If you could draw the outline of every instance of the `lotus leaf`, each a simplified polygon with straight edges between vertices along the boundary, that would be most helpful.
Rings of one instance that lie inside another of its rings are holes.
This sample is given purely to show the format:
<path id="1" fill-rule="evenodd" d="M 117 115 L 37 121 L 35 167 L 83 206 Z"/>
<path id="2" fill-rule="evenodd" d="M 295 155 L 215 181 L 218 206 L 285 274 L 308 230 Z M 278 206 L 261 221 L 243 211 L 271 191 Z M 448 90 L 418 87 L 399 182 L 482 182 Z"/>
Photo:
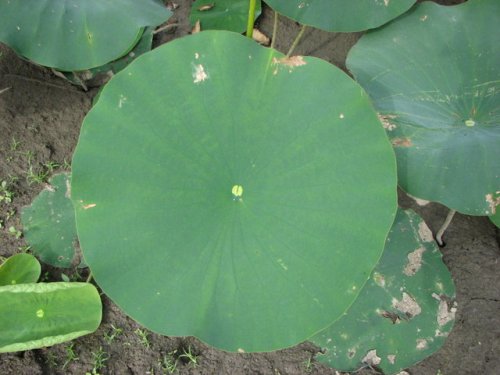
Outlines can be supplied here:
<path id="1" fill-rule="evenodd" d="M 439 202 L 454 210 L 471 215 L 492 215 L 500 201 L 500 70 L 497 26 L 500 22 L 500 2 L 496 0 L 471 0 L 463 4 L 454 6 L 443 6 L 430 2 L 421 3 L 411 11 L 384 27 L 363 36 L 348 54 L 347 66 L 372 98 L 395 149 L 398 162 L 398 176 L 401 187 L 411 195 L 422 199 Z"/>
<path id="2" fill-rule="evenodd" d="M 311 26 L 328 31 L 343 32 L 350 32 L 366 30 L 380 26 L 395 18 L 406 11 L 414 4 L 416 0 L 265 0 L 268 5 L 278 12 L 302 24 Z"/>
<path id="3" fill-rule="evenodd" d="M 61 282 L 55 283 L 22 284 L 0 287 L 0 353 L 7 352 L 21 351 L 54 345 L 95 331 L 100 324 L 102 307 L 98 291 L 92 284 L 84 283 L 70 283 Z"/>
<path id="4" fill-rule="evenodd" d="M 81 1 L 75 0 L 10 0 L 0 2 L 0 41 L 10 46 L 18 53 L 39 64 L 65 71 L 79 71 L 101 66 L 126 54 L 135 46 L 146 26 L 156 26 L 167 20 L 172 13 L 157 0 L 130 0 L 112 1 L 90 0 Z"/>
<path id="5" fill-rule="evenodd" d="M 376 365 L 387 374 L 394 374 L 434 353 L 441 347 L 453 326 L 456 311 L 455 290 L 450 273 L 442 261 L 442 256 L 433 239 L 432 233 L 423 220 L 412 211 L 399 211 L 387 240 L 383 255 L 356 301 L 343 317 L 315 336 L 310 340 L 326 350 L 324 354 L 316 356 L 319 361 L 343 371 L 353 371 L 365 365 Z"/>
<path id="6" fill-rule="evenodd" d="M 352 304 L 379 258 L 396 210 L 396 170 L 392 149 L 365 92 L 341 70 L 320 59 L 297 56 L 287 58 L 275 50 L 262 47 L 246 37 L 228 31 L 205 31 L 169 43 L 138 58 L 105 86 L 96 105 L 85 118 L 72 165 L 72 199 L 75 206 L 78 233 L 84 256 L 98 284 L 128 315 L 155 332 L 177 336 L 194 335 L 216 347 L 231 351 L 266 351 L 297 344 L 338 318 Z"/>

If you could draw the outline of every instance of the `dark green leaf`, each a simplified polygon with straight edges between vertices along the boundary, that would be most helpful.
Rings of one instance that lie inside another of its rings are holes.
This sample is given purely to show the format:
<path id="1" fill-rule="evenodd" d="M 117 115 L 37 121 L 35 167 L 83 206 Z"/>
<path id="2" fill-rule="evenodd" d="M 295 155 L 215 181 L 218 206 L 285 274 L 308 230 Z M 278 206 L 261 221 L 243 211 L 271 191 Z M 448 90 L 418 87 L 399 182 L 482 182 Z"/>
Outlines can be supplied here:
<path id="1" fill-rule="evenodd" d="M 169 335 L 194 335 L 214 346 L 228 350 L 263 351 L 289 346 L 301 341 L 338 318 L 355 299 L 381 253 L 396 210 L 396 171 L 392 149 L 364 91 L 342 71 L 320 59 L 296 57 L 289 59 L 238 34 L 219 31 L 207 31 L 172 42 L 140 57 L 110 81 L 85 120 L 73 161 L 72 198 L 76 209 L 78 232 L 85 258 L 101 288 L 128 314 L 153 331 Z"/>

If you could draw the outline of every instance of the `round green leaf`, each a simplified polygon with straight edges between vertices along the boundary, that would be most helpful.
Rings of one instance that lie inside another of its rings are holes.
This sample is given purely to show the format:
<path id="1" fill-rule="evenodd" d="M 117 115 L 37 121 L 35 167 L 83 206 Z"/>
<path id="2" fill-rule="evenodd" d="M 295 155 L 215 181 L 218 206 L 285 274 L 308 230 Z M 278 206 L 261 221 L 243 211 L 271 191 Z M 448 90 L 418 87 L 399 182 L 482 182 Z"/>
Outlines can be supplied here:
<path id="1" fill-rule="evenodd" d="M 339 317 L 354 300 L 380 255 L 396 209 L 396 173 L 393 152 L 364 91 L 344 73 L 321 59 L 296 57 L 289 59 L 238 34 L 220 31 L 207 31 L 172 42 L 140 57 L 108 83 L 97 103 L 85 119 L 73 161 L 72 198 L 75 205 L 78 232 L 85 258 L 101 288 L 128 314 L 153 331 L 169 335 L 195 335 L 213 346 L 232 351 L 267 351 L 299 343 Z"/>
<path id="2" fill-rule="evenodd" d="M 53 176 L 46 187 L 34 200 L 31 206 L 24 208 L 21 214 L 21 218 L 24 228 L 23 232 L 26 240 L 30 245 L 33 253 L 43 262 L 58 267 L 64 268 L 79 265 L 82 260 L 76 250 L 78 249 L 74 209 L 70 197 L 70 174 L 62 173 Z"/>
<path id="3" fill-rule="evenodd" d="M 0 41 L 10 46 L 18 53 L 39 64 L 65 71 L 79 71 L 103 65 L 124 55 L 135 45 L 142 33 L 143 27 L 159 25 L 170 17 L 171 12 L 156 0 L 146 0 L 140 1 L 132 0 L 112 1 L 90 0 L 81 1 L 73 0 L 10 0 L 0 2 Z"/>
<path id="4" fill-rule="evenodd" d="M 333 32 L 350 32 L 366 30 L 380 26 L 389 21 L 395 18 L 406 11 L 414 4 L 416 0 L 303 0 L 265 0 L 268 5 L 272 7 L 275 11 L 284 15 L 302 24 Z"/>
<path id="5" fill-rule="evenodd" d="M 0 353 L 7 352 L 22 351 L 49 346 L 64 342 L 95 331 L 101 322 L 102 306 L 98 291 L 91 283 L 52 283 L 24 284 L 0 287 Z"/>
<path id="6" fill-rule="evenodd" d="M 395 148 L 398 162 L 398 176 L 401 187 L 412 195 L 422 199 L 440 202 L 452 209 L 471 215 L 491 215 L 500 201 L 500 80 L 500 55 L 496 27 L 500 22 L 500 3 L 496 0 L 471 0 L 461 5 L 442 6 L 429 2 L 421 4 L 412 11 L 385 27 L 365 35 L 349 53 L 347 65 L 372 98 Z"/>
<path id="7" fill-rule="evenodd" d="M 0 265 L 0 286 L 20 284 L 37 282 L 41 273 L 41 268 L 40 264 L 36 258 L 29 254 L 23 253 L 10 256 L 5 262 Z"/>
<path id="8" fill-rule="evenodd" d="M 189 17 L 191 25 L 193 25 L 200 20 L 201 30 L 227 30 L 237 32 L 242 32 L 246 30 L 249 10 L 249 0 L 219 0 L 215 1 L 209 0 L 196 0 L 192 5 L 191 11 Z M 261 0 L 256 0 L 256 6 L 255 19 L 261 14 Z"/>
<path id="9" fill-rule="evenodd" d="M 382 369 L 385 374 L 393 374 L 420 361 L 435 352 L 441 347 L 452 328 L 456 313 L 455 290 L 450 273 L 442 261 L 442 256 L 434 241 L 432 233 L 423 220 L 411 210 L 405 211 L 399 210 L 392 228 L 387 239 L 385 249 L 381 259 L 357 299 L 344 316 L 329 327 L 313 337 L 311 341 L 324 349 L 324 354 L 317 356 L 318 360 L 341 371 L 353 371 L 365 365 L 375 365 Z"/>

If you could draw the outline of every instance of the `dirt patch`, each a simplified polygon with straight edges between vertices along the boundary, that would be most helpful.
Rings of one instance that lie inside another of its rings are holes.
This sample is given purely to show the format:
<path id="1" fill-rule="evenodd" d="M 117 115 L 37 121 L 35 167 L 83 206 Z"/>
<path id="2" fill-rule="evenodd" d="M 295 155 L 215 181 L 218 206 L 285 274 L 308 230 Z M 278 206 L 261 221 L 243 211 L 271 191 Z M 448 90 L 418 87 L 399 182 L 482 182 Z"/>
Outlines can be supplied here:
<path id="1" fill-rule="evenodd" d="M 84 374 L 95 369 L 101 374 L 166 374 L 176 366 L 177 374 L 215 374 L 219 375 L 260 374 L 336 374 L 333 370 L 312 360 L 319 349 L 307 342 L 289 349 L 264 354 L 231 354 L 216 350 L 193 338 L 166 337 L 149 332 L 123 314 L 114 303 L 103 295 L 104 311 L 103 322 L 97 332 L 74 341 L 48 348 L 17 353 L 0 355 L 0 374 Z M 0 217 L 4 228 L 0 229 L 0 256 L 9 256 L 23 249 L 27 244 L 8 228 L 22 230 L 19 213 L 44 187 L 44 181 L 55 171 L 68 170 L 83 118 L 89 109 L 96 90 L 85 92 L 52 75 L 50 71 L 21 60 L 7 48 L 0 46 L 0 89 L 9 88 L 0 95 L 0 181 L 7 181 L 9 190 L 14 194 L 10 204 L 0 204 Z M 445 235 L 446 246 L 442 250 L 445 262 L 452 272 L 457 288 L 458 308 L 455 326 L 443 348 L 432 356 L 407 371 L 412 375 L 447 374 L 500 374 L 500 251 L 495 227 L 485 218 L 456 215 Z M 343 34 L 327 33 L 309 28 L 294 52 L 298 55 L 311 55 L 322 58 L 344 69 L 347 51 L 359 38 L 361 33 Z M 419 205 L 401 193 L 400 201 L 404 208 L 411 207 L 421 215 L 434 233 L 447 215 L 447 209 L 437 204 Z M 180 2 L 175 16 L 180 26 L 158 35 L 155 43 L 162 43 L 187 34 L 190 30 L 186 17 L 190 2 Z M 285 53 L 300 29 L 296 23 L 280 16 L 276 47 Z M 272 12 L 266 8 L 258 27 L 267 35 L 271 35 L 272 23 Z M 43 267 L 43 280 L 61 281 L 61 270 Z M 85 273 L 78 275 L 75 270 L 63 270 L 70 277 L 82 280 L 86 277 Z M 364 369 L 356 374 L 376 374 L 374 370 Z M 105 366 L 97 370 L 99 362 Z"/>

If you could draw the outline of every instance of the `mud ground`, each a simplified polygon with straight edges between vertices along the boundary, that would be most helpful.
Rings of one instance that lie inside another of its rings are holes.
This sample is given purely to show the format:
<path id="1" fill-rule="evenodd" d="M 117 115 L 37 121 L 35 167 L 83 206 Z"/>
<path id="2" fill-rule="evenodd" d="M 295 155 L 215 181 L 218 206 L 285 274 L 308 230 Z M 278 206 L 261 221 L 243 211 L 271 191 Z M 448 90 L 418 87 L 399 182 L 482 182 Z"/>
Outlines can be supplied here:
<path id="1" fill-rule="evenodd" d="M 316 363 L 313 357 L 319 349 L 308 343 L 277 352 L 258 354 L 230 354 L 216 350 L 191 337 L 184 338 L 166 337 L 149 332 L 124 315 L 110 300 L 103 295 L 104 312 L 102 325 L 95 333 L 54 347 L 17 353 L 0 355 L 0 374 L 32 375 L 97 373 L 104 374 L 169 374 L 168 370 L 176 363 L 176 374 L 261 375 L 336 374 L 335 370 Z M 54 172 L 68 170 L 83 118 L 90 108 L 96 89 L 86 92 L 54 76 L 50 70 L 31 64 L 21 59 L 4 46 L 0 45 L 0 89 L 10 88 L 0 96 L 0 181 L 7 181 L 9 189 L 14 195 L 11 204 L 0 203 L 0 256 L 6 257 L 23 250 L 26 245 L 22 237 L 18 238 L 7 229 L 13 227 L 21 231 L 20 212 L 44 188 L 44 182 Z M 458 309 L 455 326 L 444 346 L 432 356 L 407 370 L 411 375 L 496 375 L 500 373 L 500 255 L 498 230 L 485 218 L 457 214 L 445 236 L 446 246 L 442 248 L 445 262 L 452 274 L 457 288 Z M 309 29 L 294 53 L 320 57 L 343 69 L 347 52 L 362 33 L 336 34 Z M 421 207 L 401 193 L 399 202 L 404 208 L 411 207 L 421 215 L 434 232 L 439 228 L 448 211 L 437 203 Z M 190 30 L 185 18 L 191 3 L 179 0 L 179 7 L 171 21 L 179 25 L 157 36 L 155 43 L 160 44 L 188 34 Z M 276 48 L 286 53 L 299 29 L 298 24 L 280 17 Z M 259 28 L 269 36 L 272 32 L 272 12 L 266 8 L 259 22 Z M 44 266 L 42 278 L 47 281 L 61 281 L 61 271 Z M 357 374 L 378 374 L 374 369 L 362 369 Z M 63 270 L 67 274 L 78 280 L 75 270 Z M 86 277 L 85 270 L 80 276 L 80 281 Z M 462 1 L 445 1 L 449 4 Z M 100 361 L 104 367 L 97 368 Z"/>

